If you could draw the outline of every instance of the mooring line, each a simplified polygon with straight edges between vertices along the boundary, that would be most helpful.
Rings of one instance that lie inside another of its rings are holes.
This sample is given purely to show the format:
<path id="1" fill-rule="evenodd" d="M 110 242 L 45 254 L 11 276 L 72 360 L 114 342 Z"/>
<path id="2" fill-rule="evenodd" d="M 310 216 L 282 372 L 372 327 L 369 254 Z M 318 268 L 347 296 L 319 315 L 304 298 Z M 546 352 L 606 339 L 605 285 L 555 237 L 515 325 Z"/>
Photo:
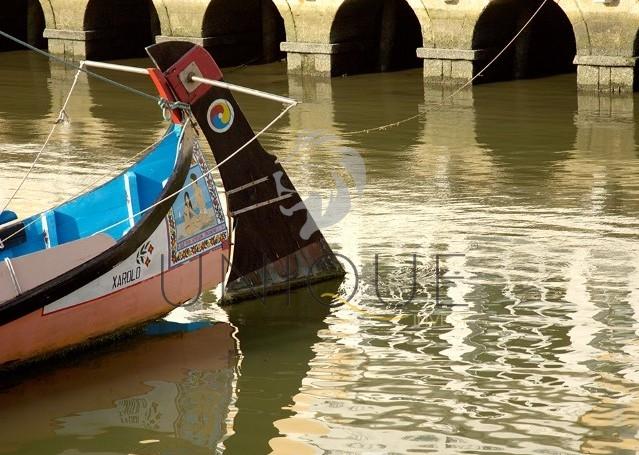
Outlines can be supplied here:
<path id="1" fill-rule="evenodd" d="M 74 68 L 100 80 L 133 93 L 153 100 L 159 103 L 167 103 L 164 99 L 146 93 L 87 70 L 81 65 L 76 65 L 31 45 L 0 30 L 0 35 L 26 47 L 31 50 L 48 58 L 59 62 L 66 66 Z M 442 107 L 444 103 L 451 100 L 485 73 L 513 44 L 532 22 L 549 0 L 544 0 L 521 28 L 505 46 L 477 73 L 434 108 Z M 295 104 L 291 104 L 285 109 L 270 123 L 228 157 L 197 179 L 173 194 L 137 213 L 133 216 L 140 215 L 148 211 L 196 183 L 220 167 L 257 139 L 285 115 Z M 352 136 L 380 131 L 399 126 L 403 124 L 422 117 L 431 111 L 416 114 L 398 121 L 371 128 L 341 133 L 340 136 Z M 14 197 L 32 170 L 36 162 L 55 130 L 55 125 L 45 143 L 28 172 L 10 200 Z M 96 233 L 97 234 L 107 231 L 127 221 L 128 217 Z M 64 106 L 57 122 L 63 121 Z M 78 73 L 71 90 L 77 83 Z M 7 207 L 8 203 L 0 213 L 1 215 Z"/>
<path id="2" fill-rule="evenodd" d="M 246 142 L 226 158 L 218 163 L 213 167 L 196 179 L 185 185 L 179 190 L 154 203 L 150 206 L 134 214 L 133 217 L 134 218 L 145 213 L 175 196 L 179 194 L 184 190 L 193 186 L 206 177 L 237 156 L 242 151 L 261 136 L 281 119 L 291 109 L 297 105 L 297 103 L 293 104 L 290 104 L 267 125 L 261 130 L 255 134 Z M 93 234 L 94 235 L 103 233 L 129 221 L 129 216 Z"/>
<path id="3" fill-rule="evenodd" d="M 527 28 L 539 13 L 549 0 L 544 0 L 522 27 L 496 56 L 492 59 L 475 75 L 451 94 L 447 96 L 444 100 L 434 106 L 430 111 L 422 112 L 398 121 L 375 127 L 361 130 L 340 133 L 340 136 L 352 136 L 380 131 L 399 126 L 403 124 L 420 118 L 438 108 L 443 107 L 445 103 L 451 100 L 462 91 L 471 85 L 489 69 L 512 45 Z"/>
<path id="4" fill-rule="evenodd" d="M 68 61 L 36 47 L 9 34 L 1 30 L 0 31 L 0 35 L 37 53 L 66 66 L 81 71 L 90 76 L 121 89 L 125 90 L 137 95 L 154 101 L 158 103 L 162 101 L 161 97 L 153 95 L 115 81 L 106 77 L 86 69 L 82 66 Z"/>
<path id="5" fill-rule="evenodd" d="M 47 137 L 27 171 L 18 185 L 0 211 L 1 216 L 7 209 L 28 178 L 31 174 L 51 139 L 58 126 L 65 121 L 67 117 L 66 110 L 70 101 L 73 92 L 77 84 L 81 70 L 78 69 L 70 89 L 56 120 Z"/>

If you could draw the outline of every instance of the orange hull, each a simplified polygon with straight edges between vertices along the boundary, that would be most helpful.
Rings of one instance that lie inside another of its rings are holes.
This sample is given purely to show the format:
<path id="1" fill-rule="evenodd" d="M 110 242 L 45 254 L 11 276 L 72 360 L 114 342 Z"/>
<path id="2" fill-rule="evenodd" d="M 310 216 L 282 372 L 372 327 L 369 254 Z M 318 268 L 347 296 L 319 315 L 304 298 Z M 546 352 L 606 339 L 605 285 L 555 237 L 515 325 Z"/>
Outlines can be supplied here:
<path id="1" fill-rule="evenodd" d="M 202 279 L 200 284 L 200 265 L 197 257 L 164 273 L 164 277 L 157 275 L 126 288 L 80 304 L 72 307 L 46 314 L 41 310 L 29 314 L 2 327 L 0 331 L 0 365 L 17 362 L 44 356 L 60 350 L 79 345 L 106 335 L 139 325 L 166 315 L 174 309 L 176 305 L 189 301 L 200 291 L 214 288 L 223 281 L 225 274 L 223 256 L 228 257 L 229 248 L 219 248 L 202 255 Z"/>

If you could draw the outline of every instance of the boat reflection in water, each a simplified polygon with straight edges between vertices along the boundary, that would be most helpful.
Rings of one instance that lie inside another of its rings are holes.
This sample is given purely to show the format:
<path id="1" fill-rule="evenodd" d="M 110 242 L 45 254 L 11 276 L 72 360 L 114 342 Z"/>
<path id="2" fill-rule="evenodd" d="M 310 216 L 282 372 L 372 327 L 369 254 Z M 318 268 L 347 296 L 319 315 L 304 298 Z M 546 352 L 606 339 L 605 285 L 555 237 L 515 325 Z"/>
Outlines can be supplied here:
<path id="1" fill-rule="evenodd" d="M 154 446 L 153 451 L 184 453 L 211 453 L 227 433 L 227 418 L 232 401 L 238 354 L 233 326 L 225 323 L 214 324 L 205 322 L 180 324 L 163 321 L 149 325 L 144 335 L 127 339 L 124 343 L 108 346 L 100 353 L 87 353 L 75 359 L 74 364 L 56 365 L 51 372 L 32 374 L 17 385 L 0 390 L 0 453 L 64 453 L 70 449 L 74 453 L 145 453 L 144 447 Z"/>
<path id="2" fill-rule="evenodd" d="M 134 454 L 269 453 L 269 440 L 280 435 L 273 422 L 290 416 L 291 397 L 297 393 L 313 356 L 312 346 L 318 339 L 318 331 L 326 327 L 324 321 L 331 308 L 314 300 L 306 287 L 287 295 L 246 302 L 227 308 L 230 323 L 215 322 L 225 312 L 203 309 L 189 314 L 184 308 L 175 311 L 197 322 L 183 323 L 161 321 L 148 325 L 143 333 L 64 360 L 59 360 L 0 377 L 0 454 Z M 331 282 L 313 287 L 313 294 L 335 293 L 340 283 Z"/>
<path id="3" fill-rule="evenodd" d="M 321 296 L 336 295 L 342 280 L 337 280 L 316 285 L 311 288 L 302 288 L 287 294 L 230 306 L 227 310 L 231 322 L 236 326 L 242 354 L 241 368 L 237 383 L 238 394 L 237 401 L 238 411 L 233 423 L 234 433 L 224 442 L 225 454 L 266 454 L 274 451 L 273 442 L 281 436 L 276 423 L 296 414 L 291 408 L 293 397 L 297 395 L 315 357 L 314 347 L 320 340 L 320 332 L 328 327 L 325 321 L 331 310 L 331 299 Z"/>

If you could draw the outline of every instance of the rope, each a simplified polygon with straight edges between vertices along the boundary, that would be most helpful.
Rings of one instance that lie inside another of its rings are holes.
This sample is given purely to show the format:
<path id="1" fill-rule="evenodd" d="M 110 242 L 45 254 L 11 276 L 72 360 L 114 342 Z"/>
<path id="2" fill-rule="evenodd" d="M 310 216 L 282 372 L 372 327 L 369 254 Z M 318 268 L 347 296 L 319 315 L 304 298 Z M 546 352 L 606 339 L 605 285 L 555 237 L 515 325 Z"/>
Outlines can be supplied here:
<path id="1" fill-rule="evenodd" d="M 55 122 L 45 141 L 36 156 L 30 167 L 15 190 L 13 192 L 0 211 L 0 216 L 4 213 L 28 179 L 49 143 L 59 124 L 64 123 L 68 118 L 66 111 L 72 95 L 78 83 L 80 74 L 83 73 L 102 81 L 137 95 L 156 101 L 162 110 L 164 118 L 168 117 L 167 110 L 180 109 L 184 111 L 190 111 L 190 105 L 180 102 L 170 102 L 163 98 L 149 94 L 117 82 L 86 69 L 83 61 L 77 65 L 40 49 L 5 32 L 0 29 L 0 35 L 33 51 L 50 59 L 77 70 L 71 87 Z M 4 242 L 26 229 L 31 223 L 9 237 L 1 240 Z"/>
<path id="2" fill-rule="evenodd" d="M 132 219 L 147 212 L 182 192 L 185 189 L 189 188 L 212 173 L 231 160 L 268 130 L 275 124 L 291 109 L 297 105 L 295 104 L 289 105 L 276 117 L 266 126 L 230 155 L 208 171 L 179 190 L 154 203 L 154 204 L 132 215 Z M 96 235 L 110 230 L 124 223 L 129 223 L 131 217 L 127 217 L 93 234 Z"/>
<path id="3" fill-rule="evenodd" d="M 120 83 L 91 71 L 86 69 L 83 65 L 78 65 L 49 53 L 15 37 L 12 36 L 1 30 L 0 31 L 0 35 L 37 53 L 66 66 L 83 72 L 88 75 L 113 86 L 145 98 L 158 102 L 162 101 L 162 98 L 155 96 Z"/>
<path id="4" fill-rule="evenodd" d="M 261 58 L 259 57 L 255 57 L 250 60 L 235 67 L 229 68 L 224 70 L 224 74 L 226 75 L 238 72 L 248 67 L 252 64 L 256 62 Z"/>
<path id="5" fill-rule="evenodd" d="M 57 61 L 66 66 L 72 67 L 78 70 L 71 91 L 76 86 L 79 72 L 83 72 L 91 76 L 117 87 L 147 98 L 157 101 L 161 108 L 166 109 L 167 107 L 184 108 L 183 103 L 170 103 L 163 98 L 154 96 L 117 82 L 87 70 L 82 65 L 78 66 L 29 44 L 0 30 L 0 35 L 50 59 Z M 472 84 L 488 70 L 513 44 L 532 22 L 549 0 L 544 0 L 521 28 L 496 56 L 487 63 L 480 71 L 441 102 L 435 107 L 442 107 L 448 101 Z M 143 214 L 176 195 L 184 189 L 189 188 L 233 158 L 245 148 L 257 139 L 283 117 L 296 104 L 292 104 L 283 110 L 274 120 L 228 157 L 207 172 L 178 191 L 157 202 L 143 210 L 133 215 L 134 217 Z M 396 127 L 423 116 L 428 112 L 423 112 L 398 121 L 376 127 L 360 130 L 342 133 L 341 136 L 351 136 L 385 130 L 392 127 Z M 28 177 L 51 137 L 57 125 L 65 119 L 66 115 L 65 109 L 70 97 L 70 93 L 57 121 L 29 170 L 16 190 L 0 213 L 2 214 Z M 102 233 L 129 221 L 128 217 L 96 233 Z M 4 240 L 8 240 L 11 236 Z"/>
<path id="6" fill-rule="evenodd" d="M 527 28 L 539 13 L 543 7 L 547 4 L 549 0 L 544 0 L 528 20 L 498 54 L 475 75 L 451 94 L 438 104 L 434 106 L 435 109 L 443 107 L 445 103 L 449 101 L 462 91 L 471 85 L 489 69 L 512 45 Z M 399 126 L 403 124 L 422 117 L 430 112 L 426 111 L 411 116 L 398 121 L 376 127 L 360 130 L 341 133 L 340 136 L 353 136 L 361 134 L 386 130 L 386 129 Z"/>
<path id="7" fill-rule="evenodd" d="M 71 87 L 56 120 L 53 125 L 45 141 L 37 154 L 30 167 L 23 177 L 17 188 L 13 192 L 0 211 L 0 216 L 4 213 L 24 184 L 32 172 L 51 139 L 58 126 L 65 121 L 68 117 L 66 113 L 66 109 L 70 101 L 73 92 L 78 82 L 79 76 L 81 72 L 81 67 L 77 72 L 75 76 Z"/>

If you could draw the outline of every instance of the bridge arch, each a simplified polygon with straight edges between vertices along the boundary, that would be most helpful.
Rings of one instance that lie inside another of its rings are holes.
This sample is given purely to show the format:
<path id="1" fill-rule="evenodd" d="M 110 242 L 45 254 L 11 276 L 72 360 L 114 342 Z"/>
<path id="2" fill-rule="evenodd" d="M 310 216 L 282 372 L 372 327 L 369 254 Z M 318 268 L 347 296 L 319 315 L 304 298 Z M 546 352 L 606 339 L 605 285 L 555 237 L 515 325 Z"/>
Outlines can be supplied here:
<path id="1" fill-rule="evenodd" d="M 224 66 L 254 63 L 267 63 L 283 59 L 284 55 L 280 50 L 280 43 L 286 40 L 285 23 L 278 9 L 272 0 L 212 0 L 205 11 L 202 23 L 202 35 L 205 47 L 210 50 L 220 64 Z"/>
<path id="2" fill-rule="evenodd" d="M 576 68 L 573 63 L 577 49 L 576 39 L 573 26 L 568 16 L 560 6 L 553 1 L 548 1 L 517 39 L 492 66 L 484 74 L 480 81 L 506 80 L 537 77 L 555 74 L 575 72 Z M 485 51 L 486 58 L 490 58 L 505 47 L 508 43 L 522 28 L 541 4 L 543 0 L 493 0 L 485 8 L 475 24 L 472 41 L 472 48 Z M 475 72 L 482 68 L 487 60 L 476 62 Z"/>
<path id="3" fill-rule="evenodd" d="M 155 36 L 160 33 L 160 25 L 156 9 L 151 0 L 89 0 L 84 14 L 83 29 L 87 33 L 86 40 L 86 58 L 91 59 L 110 59 L 140 57 L 145 55 L 144 48 L 155 42 Z"/>
<path id="4" fill-rule="evenodd" d="M 47 48 L 47 40 L 42 36 L 45 28 L 45 17 L 43 9 L 38 0 L 4 0 L 2 6 L 3 10 L 0 16 L 0 29 L 26 42 L 39 48 Z M 21 46 L 1 37 L 0 40 L 0 51 L 22 49 Z"/>
<path id="5" fill-rule="evenodd" d="M 416 54 L 417 48 L 422 47 L 424 41 L 421 24 L 413 7 L 405 0 L 345 0 L 337 10 L 330 31 L 330 43 L 334 45 L 332 57 L 332 75 L 395 70 L 420 67 L 422 63 Z"/>
<path id="6" fill-rule="evenodd" d="M 570 21 L 573 29 L 576 41 L 577 53 L 581 55 L 592 55 L 592 45 L 590 33 L 584 15 L 584 13 L 578 3 L 579 0 L 555 0 L 556 4 L 562 9 Z"/>

